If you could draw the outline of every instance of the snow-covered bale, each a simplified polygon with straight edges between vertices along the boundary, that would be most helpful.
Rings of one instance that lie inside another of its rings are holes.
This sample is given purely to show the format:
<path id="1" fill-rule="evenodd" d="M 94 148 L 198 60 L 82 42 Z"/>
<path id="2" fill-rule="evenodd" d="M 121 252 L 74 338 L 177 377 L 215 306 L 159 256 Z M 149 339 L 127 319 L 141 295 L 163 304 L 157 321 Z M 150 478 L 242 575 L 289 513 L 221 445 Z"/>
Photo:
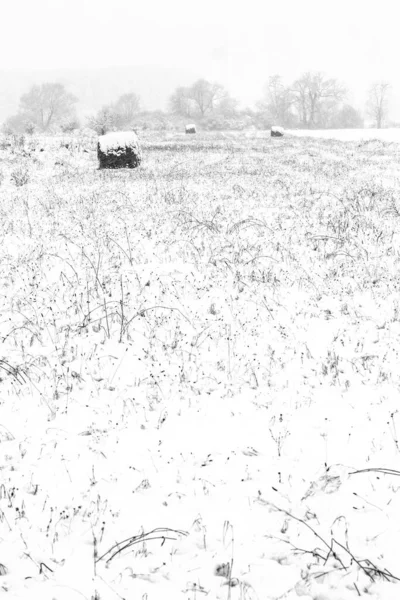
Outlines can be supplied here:
<path id="1" fill-rule="evenodd" d="M 126 131 L 124 132 L 115 132 L 106 134 L 98 138 L 97 152 L 98 156 L 100 169 L 107 168 L 111 169 L 120 168 L 134 168 L 141 164 L 142 153 L 138 137 L 133 131 Z"/>
<path id="2" fill-rule="evenodd" d="M 282 137 L 284 134 L 284 128 L 279 126 L 272 126 L 271 129 L 271 137 Z"/>
<path id="3" fill-rule="evenodd" d="M 196 125 L 194 124 L 187 124 L 185 128 L 185 133 L 188 134 L 195 134 L 196 132 Z"/>

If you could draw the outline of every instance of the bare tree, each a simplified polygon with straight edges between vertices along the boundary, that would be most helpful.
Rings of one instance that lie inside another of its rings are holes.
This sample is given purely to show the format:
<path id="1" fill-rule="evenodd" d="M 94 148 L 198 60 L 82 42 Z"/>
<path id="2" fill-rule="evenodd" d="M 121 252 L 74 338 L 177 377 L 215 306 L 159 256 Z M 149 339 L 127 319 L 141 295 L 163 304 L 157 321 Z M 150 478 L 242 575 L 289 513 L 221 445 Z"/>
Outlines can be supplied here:
<path id="1" fill-rule="evenodd" d="M 58 124 L 66 118 L 71 118 L 74 114 L 74 105 L 78 99 L 72 94 L 66 91 L 65 87 L 59 83 L 45 83 L 41 85 L 34 85 L 29 92 L 23 95 L 20 100 L 20 113 L 24 115 L 31 121 L 44 131 L 48 130 L 51 125 Z"/>
<path id="2" fill-rule="evenodd" d="M 210 82 L 204 79 L 200 79 L 188 87 L 178 87 L 170 98 L 169 103 L 170 109 L 173 113 L 188 117 L 198 116 L 204 117 L 218 110 L 220 113 L 228 116 L 234 114 L 237 108 L 238 102 L 232 98 L 221 84 Z"/>
<path id="3" fill-rule="evenodd" d="M 191 117 L 194 111 L 193 102 L 190 96 L 190 88 L 186 87 L 178 87 L 175 91 L 171 96 L 169 100 L 169 107 L 172 113 L 188 117 Z"/>
<path id="4" fill-rule="evenodd" d="M 322 72 L 307 72 L 301 78 L 294 82 L 292 89 L 294 97 L 294 103 L 297 109 L 301 125 L 307 128 L 325 126 L 332 112 L 337 109 L 338 104 L 346 97 L 346 90 L 344 86 L 340 85 L 336 79 L 327 79 Z"/>
<path id="5" fill-rule="evenodd" d="M 284 126 L 290 126 L 293 122 L 294 116 L 291 109 L 295 99 L 293 92 L 284 85 L 280 75 L 274 75 L 269 78 L 265 88 L 265 98 L 258 105 L 259 109 L 266 114 L 266 118 L 270 120 L 272 124 L 278 124 Z"/>
<path id="6" fill-rule="evenodd" d="M 388 82 L 378 82 L 380 83 L 375 83 L 368 89 L 367 110 L 368 114 L 375 120 L 376 126 L 379 129 L 383 127 L 388 115 L 388 103 L 391 86 Z"/>
<path id="7" fill-rule="evenodd" d="M 7 118 L 4 122 L 1 129 L 3 133 L 7 135 L 16 134 L 21 134 L 26 133 L 30 135 L 34 133 L 36 129 L 36 125 L 29 120 L 24 114 L 18 113 Z"/>
<path id="8" fill-rule="evenodd" d="M 90 116 L 87 120 L 87 126 L 96 131 L 99 135 L 103 135 L 109 131 L 126 127 L 131 127 L 134 119 L 138 114 L 140 110 L 140 97 L 134 93 L 122 94 L 114 104 L 105 105 L 94 115 Z"/>
<path id="9" fill-rule="evenodd" d="M 119 127 L 123 127 L 130 126 L 134 118 L 140 110 L 140 98 L 137 94 L 133 93 L 127 93 L 120 96 L 114 106 L 114 110 L 116 115 L 116 121 Z"/>
<path id="10" fill-rule="evenodd" d="M 348 104 L 343 104 L 331 117 L 329 123 L 329 127 L 334 128 L 340 129 L 353 128 L 364 128 L 364 121 L 360 113 L 352 106 Z"/>
<path id="11" fill-rule="evenodd" d="M 113 106 L 109 105 L 103 107 L 94 115 L 87 118 L 87 126 L 97 132 L 99 135 L 103 135 L 110 131 L 116 127 L 116 115 Z"/>
<path id="12" fill-rule="evenodd" d="M 216 109 L 217 112 L 225 117 L 234 117 L 238 114 L 239 101 L 228 93 L 226 93 L 218 102 Z"/>
<path id="13" fill-rule="evenodd" d="M 221 84 L 208 82 L 206 79 L 198 79 L 190 88 L 189 95 L 201 117 L 213 112 L 220 102 L 227 96 L 227 92 Z"/>

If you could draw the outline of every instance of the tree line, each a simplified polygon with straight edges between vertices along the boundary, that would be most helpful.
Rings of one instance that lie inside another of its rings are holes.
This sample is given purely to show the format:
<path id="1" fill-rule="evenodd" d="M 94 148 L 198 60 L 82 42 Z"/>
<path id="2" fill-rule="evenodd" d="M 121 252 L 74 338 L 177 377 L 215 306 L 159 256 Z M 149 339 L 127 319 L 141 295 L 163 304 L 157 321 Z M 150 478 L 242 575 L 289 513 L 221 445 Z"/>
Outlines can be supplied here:
<path id="1" fill-rule="evenodd" d="M 179 86 L 170 97 L 167 111 L 144 111 L 139 95 L 133 92 L 123 94 L 113 103 L 104 106 L 94 114 L 86 119 L 85 125 L 102 135 L 108 131 L 134 127 L 142 127 L 165 128 L 169 125 L 178 125 L 181 121 L 194 120 L 206 129 L 240 129 L 250 125 L 261 129 L 276 125 L 291 128 L 315 129 L 320 128 L 360 128 L 364 126 L 364 116 L 347 101 L 348 91 L 337 79 L 329 78 L 320 72 L 307 72 L 287 86 L 280 75 L 270 76 L 265 86 L 263 96 L 254 108 L 239 108 L 239 102 L 220 84 L 201 78 L 188 87 Z M 25 133 L 53 131 L 56 127 L 65 132 L 71 131 L 81 126 L 75 109 L 79 100 L 59 83 L 44 83 L 33 87 L 21 96 L 18 113 L 8 118 L 3 126 L 3 131 Z M 376 128 L 388 126 L 390 86 L 389 82 L 378 82 L 371 85 L 367 94 L 365 112 Z"/>

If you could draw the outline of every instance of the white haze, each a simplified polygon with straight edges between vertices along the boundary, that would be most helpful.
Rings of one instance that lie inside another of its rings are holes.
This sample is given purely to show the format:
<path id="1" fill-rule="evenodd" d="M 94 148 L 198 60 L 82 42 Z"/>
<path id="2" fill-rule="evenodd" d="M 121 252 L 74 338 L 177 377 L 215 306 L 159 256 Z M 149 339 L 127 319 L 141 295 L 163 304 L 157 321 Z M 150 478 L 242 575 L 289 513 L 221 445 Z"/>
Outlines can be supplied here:
<path id="1" fill-rule="evenodd" d="M 103 93 L 97 89 L 95 95 L 98 101 L 107 101 L 114 83 L 110 68 L 96 76 L 92 70 L 107 67 L 133 67 L 141 69 L 144 79 L 133 70 L 129 88 L 133 88 L 138 77 L 141 96 L 150 109 L 165 108 L 168 96 L 180 82 L 184 85 L 201 76 L 221 82 L 245 105 L 253 105 L 261 96 L 268 76 L 279 73 L 289 82 L 307 70 L 320 70 L 346 84 L 350 91 L 349 100 L 359 108 L 364 108 L 366 88 L 375 80 L 389 80 L 393 86 L 391 115 L 397 117 L 397 98 L 400 92 L 400 76 L 397 66 L 399 46 L 394 2 L 350 1 L 340 0 L 331 3 L 314 0 L 284 0 L 280 2 L 249 0 L 245 4 L 211 0 L 196 3 L 182 0 L 150 0 L 140 4 L 130 0 L 39 0 L 15 0 L 2 7 L 2 28 L 0 42 L 0 112 L 13 108 L 21 89 L 48 76 L 49 70 L 68 84 L 76 86 L 76 71 L 84 68 L 88 86 L 97 76 L 103 81 Z M 66 72 L 59 69 L 73 69 Z"/>

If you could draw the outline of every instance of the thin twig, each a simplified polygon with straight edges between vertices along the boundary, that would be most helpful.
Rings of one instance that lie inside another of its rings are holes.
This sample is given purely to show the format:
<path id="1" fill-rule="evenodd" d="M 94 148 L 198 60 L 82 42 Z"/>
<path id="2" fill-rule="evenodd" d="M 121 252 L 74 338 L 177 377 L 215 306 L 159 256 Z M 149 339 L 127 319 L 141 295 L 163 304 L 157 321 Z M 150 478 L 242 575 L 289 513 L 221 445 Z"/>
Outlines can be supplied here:
<path id="1" fill-rule="evenodd" d="M 351 475 L 370 472 L 377 472 L 385 474 L 392 475 L 400 476 L 400 471 L 394 470 L 395 469 L 383 468 L 366 468 L 368 469 L 364 469 L 353 471 L 355 472 L 350 472 L 349 475 Z"/>
<path id="2" fill-rule="evenodd" d="M 166 540 L 176 540 L 176 538 L 165 535 L 157 535 L 154 537 L 149 537 L 154 534 L 163 533 L 161 532 L 170 533 L 174 533 L 178 535 L 183 535 L 185 536 L 189 534 L 184 531 L 179 530 L 175 530 L 167 528 L 157 528 L 152 531 L 128 538 L 118 543 L 113 546 L 106 552 L 98 558 L 97 557 L 96 563 L 104 559 L 108 555 L 112 554 L 107 560 L 107 562 L 111 561 L 114 557 L 124 550 L 137 543 L 155 540 L 162 539 L 164 544 Z"/>

